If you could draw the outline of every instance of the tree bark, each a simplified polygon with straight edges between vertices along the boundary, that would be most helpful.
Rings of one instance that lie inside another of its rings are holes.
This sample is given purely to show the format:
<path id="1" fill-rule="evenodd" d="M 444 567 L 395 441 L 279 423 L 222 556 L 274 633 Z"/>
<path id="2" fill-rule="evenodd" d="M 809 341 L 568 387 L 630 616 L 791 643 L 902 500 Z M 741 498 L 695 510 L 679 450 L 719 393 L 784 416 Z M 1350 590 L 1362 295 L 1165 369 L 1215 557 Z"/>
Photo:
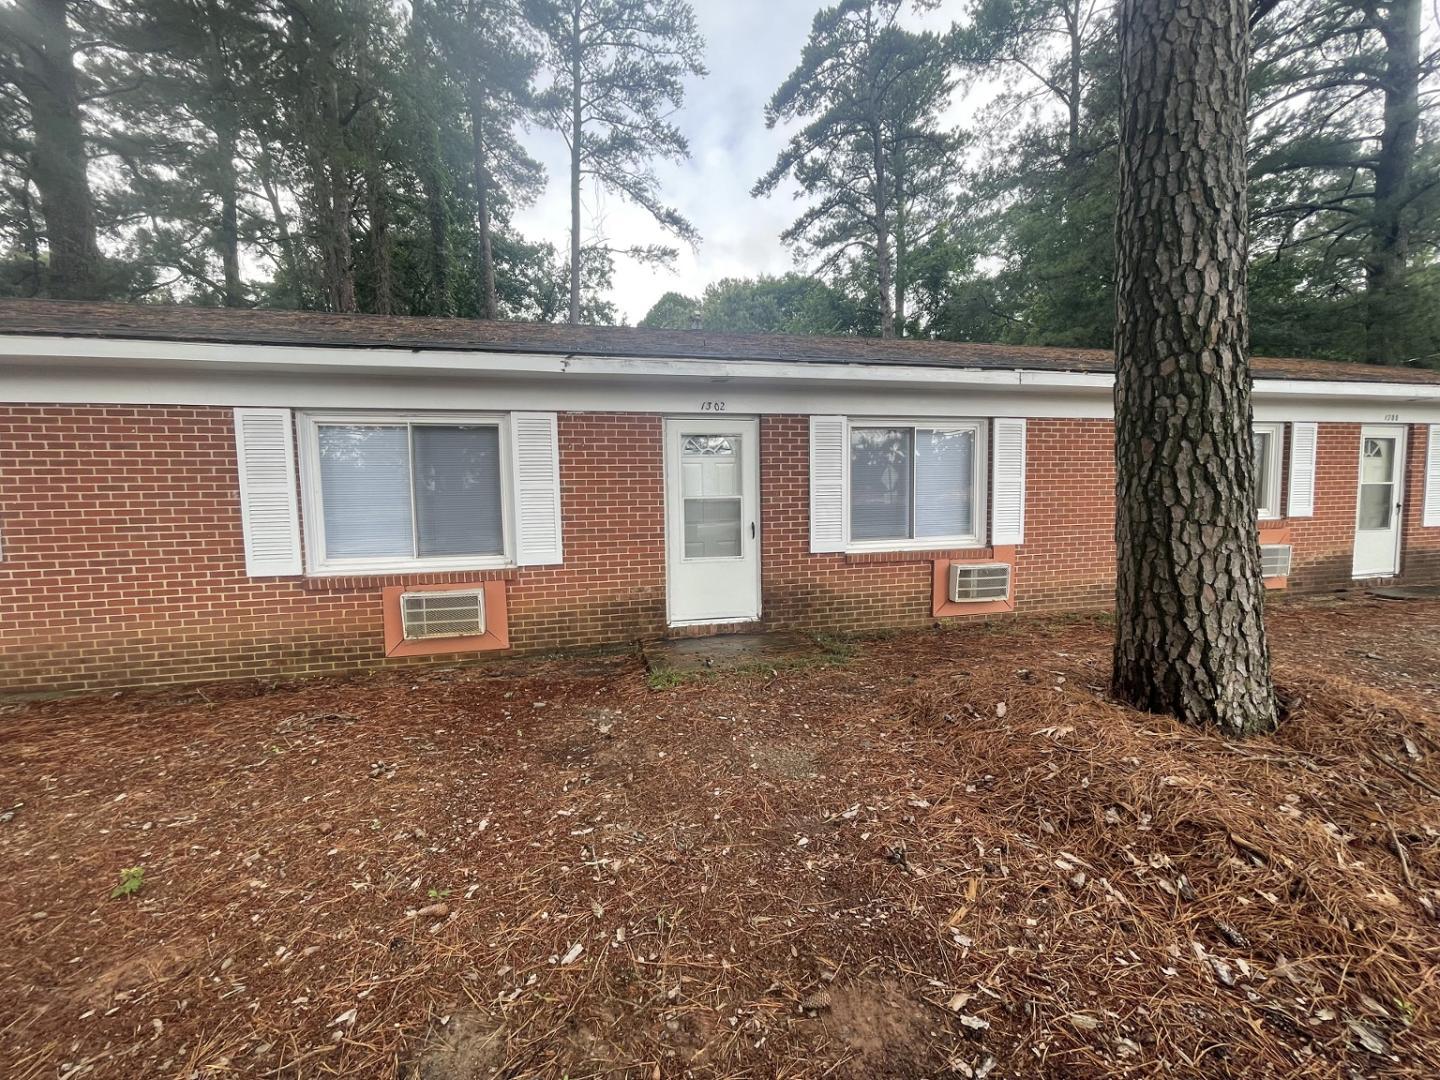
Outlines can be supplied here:
<path id="1" fill-rule="evenodd" d="M 391 233 L 388 194 L 379 163 L 372 160 L 372 166 L 366 177 L 367 211 L 369 222 L 369 247 L 373 293 L 373 314 L 390 315 L 393 310 L 392 298 L 394 291 L 392 250 L 393 242 Z"/>
<path id="2" fill-rule="evenodd" d="M 1069 54 L 1068 71 L 1069 83 L 1067 103 L 1068 113 L 1067 158 L 1072 163 L 1078 160 L 1080 149 L 1082 77 L 1083 65 L 1083 47 L 1080 6 L 1082 0 L 1074 0 L 1073 4 L 1067 4 L 1064 9 L 1069 43 Z"/>
<path id="3" fill-rule="evenodd" d="M 905 141 L 897 135 L 892 183 L 895 207 L 894 230 L 893 315 L 894 336 L 901 337 L 905 336 L 905 297 L 907 257 L 907 191 Z"/>
<path id="4" fill-rule="evenodd" d="M 581 28 L 582 0 L 572 0 L 571 67 L 570 210 L 571 214 L 569 323 L 574 326 L 580 323 L 581 255 L 581 210 L 580 195 L 583 124 L 582 107 L 582 33 Z"/>
<path id="5" fill-rule="evenodd" d="M 881 127 L 878 121 L 872 125 L 873 166 L 875 174 L 875 194 L 874 223 L 876 254 L 877 286 L 880 305 L 880 337 L 886 339 L 895 337 L 895 320 L 892 290 L 893 286 L 888 213 L 890 196 L 887 186 L 884 142 Z"/>
<path id="6" fill-rule="evenodd" d="M 1385 42 L 1383 127 L 1375 171 L 1375 202 L 1370 251 L 1366 261 L 1366 359 L 1372 363 L 1395 363 L 1405 359 L 1405 279 L 1409 238 L 1405 213 L 1417 148 L 1420 113 L 1419 109 L 1421 0 L 1395 0 L 1385 11 L 1375 15 Z"/>
<path id="7" fill-rule="evenodd" d="M 71 299 L 93 299 L 101 294 L 98 250 L 93 202 L 88 182 L 86 152 L 73 47 L 64 0 L 27 0 L 23 7 L 28 33 L 21 37 L 21 89 L 30 108 L 35 135 L 31 157 L 31 176 L 37 191 L 49 252 L 49 291 L 52 296 Z"/>
<path id="8" fill-rule="evenodd" d="M 1246 201 L 1245 122 L 1248 39 L 1247 0 L 1122 0 L 1119 11 L 1122 98 L 1120 195 L 1117 216 L 1116 331 L 1117 617 L 1112 691 L 1133 706 L 1238 735 L 1272 730 L 1278 723 L 1263 618 L 1263 590 L 1256 520 L 1246 297 Z"/>
<path id="9" fill-rule="evenodd" d="M 241 307 L 245 301 L 239 261 L 238 183 L 235 165 L 236 143 L 235 130 L 226 119 L 219 124 L 216 132 L 218 161 L 217 177 L 220 190 L 221 212 L 219 243 L 222 263 L 224 288 L 223 303 L 225 307 Z"/>
<path id="10" fill-rule="evenodd" d="M 493 320 L 498 318 L 498 303 L 490 219 L 490 179 L 485 141 L 484 122 L 485 109 L 477 91 L 472 97 L 471 112 L 473 152 L 473 181 L 476 194 L 476 214 L 480 262 L 480 309 L 482 318 Z"/>

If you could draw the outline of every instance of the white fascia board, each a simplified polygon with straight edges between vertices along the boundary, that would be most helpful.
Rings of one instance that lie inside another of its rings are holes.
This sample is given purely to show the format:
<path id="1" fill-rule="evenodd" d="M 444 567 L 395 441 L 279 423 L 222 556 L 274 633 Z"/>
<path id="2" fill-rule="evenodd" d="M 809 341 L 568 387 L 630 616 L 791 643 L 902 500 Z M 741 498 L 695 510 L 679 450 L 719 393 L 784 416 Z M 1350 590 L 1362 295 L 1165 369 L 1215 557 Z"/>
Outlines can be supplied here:
<path id="1" fill-rule="evenodd" d="M 355 369 L 363 372 L 396 373 L 446 372 L 461 373 L 509 373 L 564 372 L 568 361 L 565 356 L 515 352 L 420 349 L 274 345 L 17 335 L 0 337 L 0 362 L 42 359 L 56 361 L 146 363 L 201 368 L 208 367 L 295 370 Z"/>
<path id="2" fill-rule="evenodd" d="M 420 378 L 356 371 L 341 377 L 325 370 L 259 372 L 242 368 L 145 370 L 131 364 L 40 364 L 0 366 L 0 401 L 18 403 L 159 405 L 278 406 L 307 409 L 428 409 L 616 412 L 704 415 L 721 410 L 731 415 L 835 413 L 965 417 L 1006 416 L 1110 418 L 1112 406 L 1109 391 L 1046 387 L 855 383 L 749 378 L 631 377 L 504 373 L 483 377 L 462 373 L 433 373 Z"/>
<path id="3" fill-rule="evenodd" d="M 341 369 L 390 374 L 448 373 L 521 375 L 542 373 L 608 376 L 719 378 L 981 386 L 1036 386 L 1108 389 L 1114 384 L 1110 374 L 817 361 L 801 362 L 546 354 L 500 351 L 235 344 L 124 339 L 17 335 L 0 337 L 0 360 L 20 361 L 117 362 L 226 368 L 247 367 L 274 370 Z"/>
<path id="4" fill-rule="evenodd" d="M 1253 395 L 1258 396 L 1276 396 L 1357 399 L 1397 399 L 1415 401 L 1440 401 L 1440 384 L 1349 381 L 1325 381 L 1258 379 L 1253 383 Z"/>
<path id="5" fill-rule="evenodd" d="M 30 368 L 30 380 L 1 380 L 0 401 L 75 401 L 75 397 L 34 397 L 45 387 L 32 385 L 37 366 L 61 379 L 67 369 L 83 369 L 107 390 L 90 401 L 251 404 L 251 400 L 214 400 L 197 384 L 228 375 L 278 386 L 304 376 L 334 382 L 371 378 L 419 384 L 481 378 L 486 382 L 536 378 L 554 387 L 545 400 L 525 407 L 540 409 L 572 409 L 562 388 L 575 382 L 606 383 L 619 389 L 630 380 L 646 380 L 647 388 L 659 379 L 677 386 L 695 381 L 744 383 L 764 398 L 763 387 L 855 388 L 888 396 L 930 391 L 944 393 L 1071 395 L 1086 402 L 1060 415 L 1101 415 L 1096 397 L 1112 394 L 1115 377 L 1108 373 L 960 368 L 872 363 L 609 357 L 467 350 L 235 344 L 33 335 L 0 335 L 0 369 Z M 1257 418 L 1285 420 L 1391 419 L 1391 413 L 1374 414 L 1367 402 L 1409 406 L 1398 419 L 1408 422 L 1435 422 L 1440 404 L 1440 385 L 1399 383 L 1257 379 L 1254 385 Z M 645 411 L 649 394 L 641 392 L 629 411 Z M 1056 415 L 1022 408 L 1012 415 Z M 137 384 L 121 396 L 115 396 L 126 381 Z"/>

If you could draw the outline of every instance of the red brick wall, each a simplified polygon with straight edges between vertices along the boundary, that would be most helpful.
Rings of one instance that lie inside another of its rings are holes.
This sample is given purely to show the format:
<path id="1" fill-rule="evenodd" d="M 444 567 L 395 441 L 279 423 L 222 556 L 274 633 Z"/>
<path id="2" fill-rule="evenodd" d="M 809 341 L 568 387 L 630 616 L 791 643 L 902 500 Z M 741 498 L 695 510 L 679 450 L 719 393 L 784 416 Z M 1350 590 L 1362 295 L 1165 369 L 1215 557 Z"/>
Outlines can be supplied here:
<path id="1" fill-rule="evenodd" d="M 808 416 L 766 416 L 761 423 L 764 536 L 762 567 L 766 623 L 779 626 L 843 629 L 925 624 L 932 621 L 932 561 L 937 556 L 984 559 L 992 556 L 990 548 L 858 555 L 809 553 L 808 522 Z M 1051 610 L 1108 604 L 1113 594 L 1113 430 L 1110 421 L 1033 419 L 1027 422 L 1026 544 L 1018 549 L 1015 589 L 1018 610 Z"/>
<path id="2" fill-rule="evenodd" d="M 325 671 L 383 662 L 383 586 L 505 577 L 509 591 L 510 636 L 517 648 L 535 649 L 620 641 L 661 633 L 664 628 L 664 562 L 660 418 L 629 414 L 561 414 L 560 427 L 565 566 L 504 571 L 337 579 L 249 578 L 245 575 L 231 409 L 0 407 L 0 521 L 5 551 L 0 573 L 4 642 L 0 654 L 0 694 L 84 689 L 149 681 L 187 681 Z"/>
<path id="3" fill-rule="evenodd" d="M 1411 425 L 1406 460 L 1407 483 L 1402 541 L 1402 576 L 1407 581 L 1440 582 L 1440 527 L 1423 527 L 1425 473 L 1429 441 L 1429 425 Z"/>
<path id="4" fill-rule="evenodd" d="M 373 664 L 426 662 L 383 659 L 382 587 L 500 577 L 507 583 L 511 642 L 521 651 L 628 641 L 665 632 L 662 426 L 659 416 L 562 413 L 559 422 L 565 565 L 560 568 L 336 579 L 250 579 L 244 572 L 231 410 L 199 407 L 26 407 L 0 407 L 0 520 L 5 552 L 0 567 L 0 693 L 75 690 L 141 683 L 311 673 Z M 808 419 L 801 416 L 766 416 L 761 421 L 764 620 L 768 626 L 849 630 L 930 623 L 933 553 L 811 555 L 808 550 Z M 1109 421 L 1039 420 L 1028 422 L 1027 543 L 1017 551 L 1016 591 L 1021 611 L 1107 605 L 1113 581 L 1113 491 Z M 1359 425 L 1321 426 L 1315 518 L 1289 520 L 1296 546 L 1293 588 L 1348 584 L 1358 458 Z M 1412 436 L 1405 579 L 1440 579 L 1440 529 L 1420 528 L 1424 428 Z M 985 559 L 988 549 L 944 555 Z"/>

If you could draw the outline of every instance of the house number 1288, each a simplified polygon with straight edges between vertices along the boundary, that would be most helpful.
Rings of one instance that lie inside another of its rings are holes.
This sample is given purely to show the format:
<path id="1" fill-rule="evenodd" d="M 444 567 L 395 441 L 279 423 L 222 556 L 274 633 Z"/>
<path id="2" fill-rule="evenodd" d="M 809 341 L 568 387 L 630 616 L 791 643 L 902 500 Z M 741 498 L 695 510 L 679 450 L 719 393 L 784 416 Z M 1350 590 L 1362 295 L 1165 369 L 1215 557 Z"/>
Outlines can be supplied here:
<path id="1" fill-rule="evenodd" d="M 701 411 L 705 411 L 724 412 L 727 404 L 723 401 L 703 401 L 701 404 Z"/>

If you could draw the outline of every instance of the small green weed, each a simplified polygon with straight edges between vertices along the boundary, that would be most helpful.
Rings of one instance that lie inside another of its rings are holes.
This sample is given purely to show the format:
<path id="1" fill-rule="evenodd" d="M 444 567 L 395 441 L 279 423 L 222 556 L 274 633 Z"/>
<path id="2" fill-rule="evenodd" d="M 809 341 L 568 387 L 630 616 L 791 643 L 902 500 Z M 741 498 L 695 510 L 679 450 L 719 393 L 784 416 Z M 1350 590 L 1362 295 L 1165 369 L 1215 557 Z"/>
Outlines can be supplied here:
<path id="1" fill-rule="evenodd" d="M 110 892 L 111 899 L 133 895 L 139 892 L 143 886 L 144 868 L 138 866 L 120 870 L 121 883 Z"/>

